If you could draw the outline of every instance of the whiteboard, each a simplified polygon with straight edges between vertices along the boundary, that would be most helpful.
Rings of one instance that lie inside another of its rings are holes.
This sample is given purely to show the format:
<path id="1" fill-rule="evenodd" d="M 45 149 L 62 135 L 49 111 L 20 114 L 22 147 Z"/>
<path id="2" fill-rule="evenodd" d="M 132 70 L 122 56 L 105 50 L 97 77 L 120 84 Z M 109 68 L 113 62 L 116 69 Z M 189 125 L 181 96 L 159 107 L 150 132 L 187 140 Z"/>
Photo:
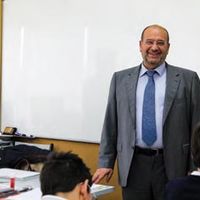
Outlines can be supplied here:
<path id="1" fill-rule="evenodd" d="M 169 30 L 171 46 L 167 61 L 172 64 L 200 72 L 199 60 L 200 34 L 200 15 L 199 10 L 200 0 L 170 0 L 166 1 L 158 0 L 147 1 L 143 0 L 46 0 L 4 0 L 3 5 L 3 32 L 2 97 L 1 128 L 3 129 L 7 126 L 17 127 L 19 132 L 26 134 L 31 134 L 39 137 L 91 142 L 99 142 L 105 111 L 110 81 L 113 72 L 140 64 L 142 60 L 139 50 L 139 43 L 140 35 L 144 27 L 150 24 L 161 24 Z"/>

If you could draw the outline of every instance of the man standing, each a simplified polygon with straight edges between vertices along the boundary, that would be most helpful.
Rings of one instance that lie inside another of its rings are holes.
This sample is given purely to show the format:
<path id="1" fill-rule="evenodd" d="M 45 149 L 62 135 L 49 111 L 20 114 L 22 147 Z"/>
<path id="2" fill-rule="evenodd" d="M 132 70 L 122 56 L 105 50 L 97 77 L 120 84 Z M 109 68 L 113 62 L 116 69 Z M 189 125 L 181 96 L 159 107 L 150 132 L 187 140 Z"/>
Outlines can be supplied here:
<path id="1" fill-rule="evenodd" d="M 190 145 L 191 133 L 195 125 L 200 119 L 200 82 L 198 76 L 195 72 L 170 65 L 165 61 L 170 45 L 168 32 L 164 27 L 157 25 L 150 25 L 144 29 L 141 35 L 140 45 L 140 49 L 143 59 L 142 64 L 138 66 L 118 72 L 114 73 L 111 83 L 110 90 L 100 146 L 99 161 L 99 167 L 93 176 L 93 180 L 96 184 L 105 177 L 107 181 L 111 178 L 116 157 L 118 161 L 119 182 L 122 187 L 123 200 L 163 200 L 164 188 L 167 181 L 176 177 L 183 176 L 187 174 L 191 167 L 190 158 Z"/>

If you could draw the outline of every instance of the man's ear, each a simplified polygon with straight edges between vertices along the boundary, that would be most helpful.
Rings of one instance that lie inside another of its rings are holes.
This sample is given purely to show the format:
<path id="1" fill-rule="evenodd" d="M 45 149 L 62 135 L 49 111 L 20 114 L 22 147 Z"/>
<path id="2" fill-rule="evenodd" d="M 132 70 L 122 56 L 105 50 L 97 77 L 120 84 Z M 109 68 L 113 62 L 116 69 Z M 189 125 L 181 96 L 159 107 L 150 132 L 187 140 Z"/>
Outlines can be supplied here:
<path id="1" fill-rule="evenodd" d="M 88 182 L 89 182 L 87 178 L 80 186 L 80 194 L 83 198 L 85 200 L 90 200 L 91 199 L 91 195 L 89 190 L 88 192 L 88 186 L 89 188 Z"/>
<path id="2" fill-rule="evenodd" d="M 142 42 L 140 39 L 139 43 L 139 47 L 141 53 L 141 48 Z"/>

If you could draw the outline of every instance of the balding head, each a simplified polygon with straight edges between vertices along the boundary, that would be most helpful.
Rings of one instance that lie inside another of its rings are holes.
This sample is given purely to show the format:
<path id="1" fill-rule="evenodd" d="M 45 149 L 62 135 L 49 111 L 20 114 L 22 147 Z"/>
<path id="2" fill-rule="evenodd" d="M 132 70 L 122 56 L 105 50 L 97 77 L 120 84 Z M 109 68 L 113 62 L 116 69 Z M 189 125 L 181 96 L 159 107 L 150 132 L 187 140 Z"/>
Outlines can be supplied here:
<path id="1" fill-rule="evenodd" d="M 169 34 L 166 28 L 163 27 L 157 24 L 152 24 L 154 25 L 150 25 L 144 28 L 144 30 L 142 32 L 141 37 L 141 41 L 142 41 L 144 37 L 145 31 L 152 28 L 153 29 L 158 29 L 162 30 L 166 33 L 167 39 L 168 44 L 169 42 Z"/>

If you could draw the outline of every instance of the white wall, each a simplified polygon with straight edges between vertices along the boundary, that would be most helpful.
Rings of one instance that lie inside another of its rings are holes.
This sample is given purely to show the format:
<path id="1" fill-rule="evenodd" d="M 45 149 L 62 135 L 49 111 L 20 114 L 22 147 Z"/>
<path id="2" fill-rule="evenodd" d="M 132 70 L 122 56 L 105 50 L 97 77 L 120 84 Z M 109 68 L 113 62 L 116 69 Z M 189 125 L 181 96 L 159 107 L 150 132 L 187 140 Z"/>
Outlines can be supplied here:
<path id="1" fill-rule="evenodd" d="M 111 76 L 114 71 L 137 65 L 141 62 L 138 44 L 141 32 L 146 25 L 158 23 L 166 27 L 169 31 L 171 38 L 171 46 L 167 61 L 172 64 L 191 69 L 199 72 L 200 23 L 199 0 L 171 0 L 165 1 L 159 0 L 57 0 L 4 0 L 3 5 L 3 59 L 2 124 L 2 130 L 6 126 L 16 126 L 20 132 L 49 138 L 68 139 L 95 142 L 99 142 L 100 138 Z"/>

